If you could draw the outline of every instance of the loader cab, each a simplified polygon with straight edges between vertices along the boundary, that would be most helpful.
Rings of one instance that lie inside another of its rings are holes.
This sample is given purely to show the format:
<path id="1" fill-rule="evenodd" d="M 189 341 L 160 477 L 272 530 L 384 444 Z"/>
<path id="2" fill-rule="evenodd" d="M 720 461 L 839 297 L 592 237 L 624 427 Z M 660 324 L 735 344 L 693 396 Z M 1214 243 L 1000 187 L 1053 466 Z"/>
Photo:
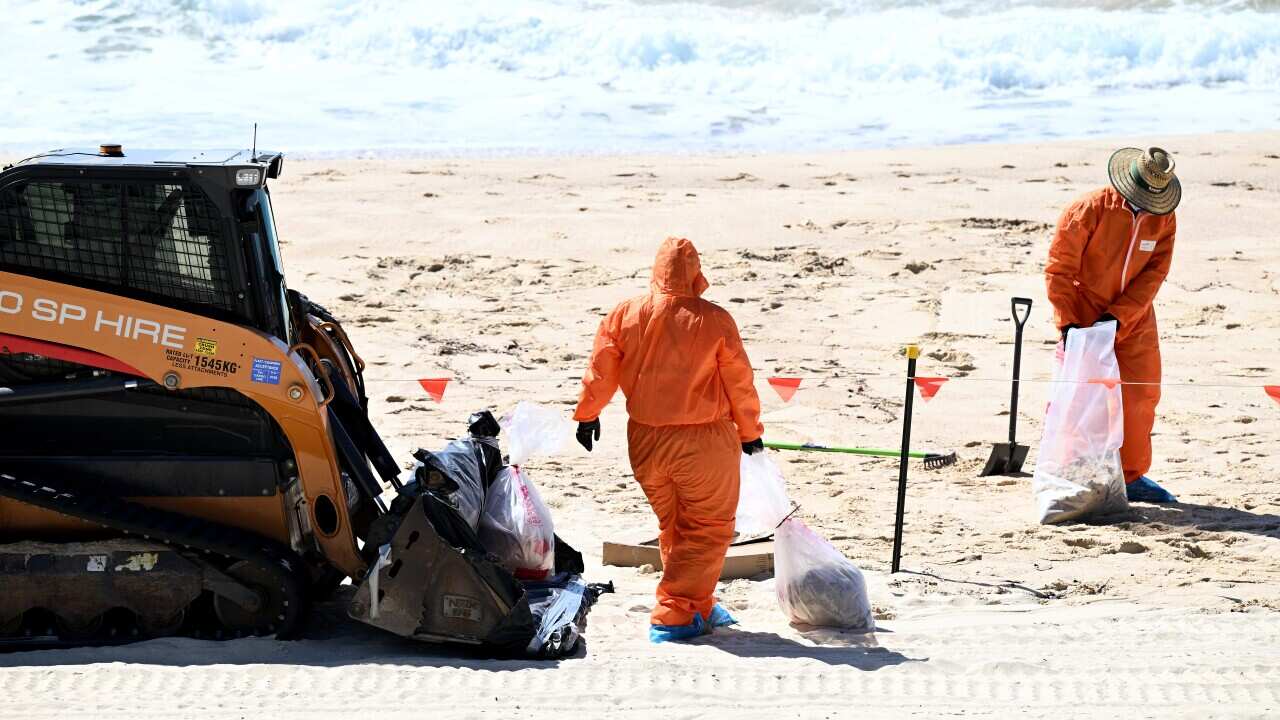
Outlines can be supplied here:
<path id="1" fill-rule="evenodd" d="M 103 146 L 97 150 L 57 150 L 25 160 L 0 171 L 0 269 L 130 297 L 256 328 L 292 345 L 296 333 L 288 304 L 267 181 L 280 176 L 284 156 L 271 152 L 165 150 L 126 152 L 115 146 Z"/>

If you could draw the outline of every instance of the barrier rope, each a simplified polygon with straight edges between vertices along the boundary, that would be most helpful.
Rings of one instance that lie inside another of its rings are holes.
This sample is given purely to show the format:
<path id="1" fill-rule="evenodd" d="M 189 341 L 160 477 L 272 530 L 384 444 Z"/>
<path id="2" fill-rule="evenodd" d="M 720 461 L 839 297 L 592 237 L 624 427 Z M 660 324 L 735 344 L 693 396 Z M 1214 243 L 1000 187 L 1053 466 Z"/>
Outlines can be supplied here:
<path id="1" fill-rule="evenodd" d="M 1112 383 L 1119 385 L 1204 388 L 1209 389 L 1254 389 L 1276 387 L 1280 385 L 1229 383 L 1202 383 L 1194 381 L 1120 381 Z M 521 384 L 578 382 L 582 377 L 574 375 L 563 378 L 541 377 L 527 378 L 493 378 L 489 377 L 469 378 L 448 378 L 452 383 L 467 384 Z M 824 382 L 835 380 L 868 379 L 901 381 L 902 375 L 851 372 L 843 374 L 827 375 L 798 375 L 776 376 L 782 379 Z M 939 376 L 921 377 L 921 380 L 941 378 L 950 383 L 996 383 L 1007 384 L 1012 382 L 1011 378 L 1000 378 L 965 376 L 957 377 Z M 1078 380 L 1039 378 L 1023 378 L 1018 381 L 1022 384 L 1100 384 L 1099 380 Z M 388 378 L 366 378 L 365 383 L 418 383 L 423 379 L 418 377 Z"/>
<path id="2" fill-rule="evenodd" d="M 1270 384 L 1214 383 L 1199 383 L 1189 380 L 1181 382 L 1134 380 L 1116 380 L 1116 386 L 1192 387 L 1218 389 L 1253 389 L 1275 387 Z M 576 375 L 568 378 L 448 378 L 450 383 L 471 384 L 519 384 L 579 382 L 582 378 Z M 859 374 L 845 375 L 785 375 L 785 379 L 816 380 L 820 382 L 844 379 L 866 379 L 901 380 L 903 375 Z M 1022 378 L 1017 382 L 1025 384 L 1101 384 L 1099 380 L 1077 380 L 1038 378 Z M 942 376 L 949 383 L 1012 383 L 1012 378 L 1000 378 L 948 377 Z M 419 383 L 423 378 L 365 378 L 365 384 L 376 383 Z M 937 375 L 919 379 L 937 379 Z"/>

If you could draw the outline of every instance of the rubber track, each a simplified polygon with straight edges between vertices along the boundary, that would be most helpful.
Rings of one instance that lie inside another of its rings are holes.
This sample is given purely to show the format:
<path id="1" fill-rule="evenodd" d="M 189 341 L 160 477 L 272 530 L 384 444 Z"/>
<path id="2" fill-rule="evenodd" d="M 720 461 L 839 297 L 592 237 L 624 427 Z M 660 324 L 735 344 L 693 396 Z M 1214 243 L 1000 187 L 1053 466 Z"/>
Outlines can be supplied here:
<path id="1" fill-rule="evenodd" d="M 115 497 L 80 491 L 61 490 L 44 480 L 35 482 L 0 473 L 0 496 L 75 518 L 129 535 L 168 545 L 175 549 L 222 557 L 232 561 L 247 561 L 265 568 L 275 577 L 286 603 L 283 620 L 258 629 L 255 634 L 274 634 L 281 639 L 289 639 L 299 634 L 306 614 L 305 584 L 299 579 L 305 567 L 292 551 L 280 544 L 247 531 L 194 517 L 154 508 Z M 230 562 L 214 564 L 225 567 Z"/>

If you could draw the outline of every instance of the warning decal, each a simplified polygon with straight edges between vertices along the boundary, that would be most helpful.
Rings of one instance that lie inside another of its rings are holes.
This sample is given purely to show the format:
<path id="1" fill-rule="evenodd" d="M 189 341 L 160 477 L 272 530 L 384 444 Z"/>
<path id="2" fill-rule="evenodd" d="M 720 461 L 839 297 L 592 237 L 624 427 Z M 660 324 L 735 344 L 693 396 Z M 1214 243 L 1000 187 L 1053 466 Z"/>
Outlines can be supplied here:
<path id="1" fill-rule="evenodd" d="M 270 360 L 255 357 L 252 364 L 251 381 L 258 383 L 279 385 L 281 377 L 282 362 Z"/>

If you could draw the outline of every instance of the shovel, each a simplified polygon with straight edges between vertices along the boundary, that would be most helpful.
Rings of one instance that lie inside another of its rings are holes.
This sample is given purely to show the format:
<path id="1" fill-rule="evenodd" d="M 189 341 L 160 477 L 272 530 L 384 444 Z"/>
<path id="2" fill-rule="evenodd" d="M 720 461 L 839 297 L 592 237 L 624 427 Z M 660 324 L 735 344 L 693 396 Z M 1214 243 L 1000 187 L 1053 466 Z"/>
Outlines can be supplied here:
<path id="1" fill-rule="evenodd" d="M 1011 301 L 1013 318 L 1016 326 L 1015 337 L 1012 387 L 1008 443 L 995 443 L 990 456 L 979 477 L 997 475 L 1015 475 L 1021 473 L 1028 451 L 1028 446 L 1016 444 L 1016 432 L 1020 376 L 1020 361 L 1024 326 L 1029 317 L 1032 299 L 1015 297 Z"/>

